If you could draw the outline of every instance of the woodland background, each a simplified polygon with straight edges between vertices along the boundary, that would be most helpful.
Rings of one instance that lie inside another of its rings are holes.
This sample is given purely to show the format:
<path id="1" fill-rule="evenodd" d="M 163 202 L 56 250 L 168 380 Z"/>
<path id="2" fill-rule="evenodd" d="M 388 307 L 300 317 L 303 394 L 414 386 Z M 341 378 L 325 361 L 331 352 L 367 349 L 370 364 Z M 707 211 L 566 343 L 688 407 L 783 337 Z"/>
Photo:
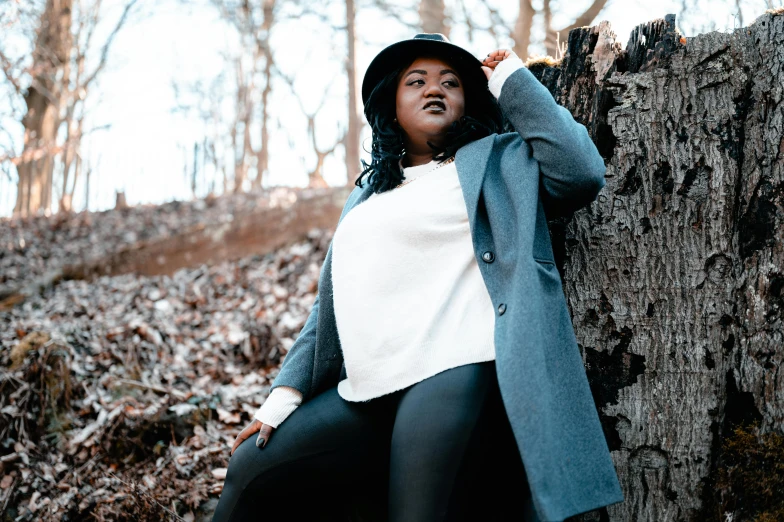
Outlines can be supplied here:
<path id="1" fill-rule="evenodd" d="M 219 72 L 190 83 L 171 75 L 172 113 L 187 116 L 191 128 L 177 145 L 181 162 L 142 191 L 141 170 L 122 170 L 123 159 L 103 163 L 101 133 L 110 135 L 111 122 L 94 117 L 109 90 L 100 80 L 114 68 L 112 46 L 136 24 L 161 16 L 162 5 L 133 0 L 7 0 L 0 4 L 0 210 L 0 313 L 0 520 L 209 520 L 222 486 L 232 441 L 265 398 L 283 357 L 302 327 L 315 297 L 318 275 L 339 214 L 370 142 L 356 92 L 368 59 L 384 45 L 417 32 L 442 32 L 467 49 L 512 47 L 559 102 L 587 127 L 607 164 L 607 186 L 590 207 L 549 223 L 559 269 L 592 389 L 625 494 L 625 502 L 577 518 L 584 520 L 784 520 L 784 332 L 784 10 L 769 2 L 682 2 L 669 14 L 649 11 L 622 44 L 605 15 L 616 7 L 601 0 L 578 6 L 549 1 L 505 3 L 432 0 L 346 2 L 194 0 L 176 2 L 179 23 L 188 23 L 189 14 L 210 10 L 226 41 L 214 40 L 224 57 Z M 335 63 L 320 69 L 293 51 L 313 26 Z M 123 142 L 142 170 L 161 168 L 159 155 Z M 373 44 L 367 40 L 393 24 L 404 33 Z M 156 77 L 150 64 L 151 85 L 168 79 Z M 148 132 L 177 133 L 173 127 Z"/>

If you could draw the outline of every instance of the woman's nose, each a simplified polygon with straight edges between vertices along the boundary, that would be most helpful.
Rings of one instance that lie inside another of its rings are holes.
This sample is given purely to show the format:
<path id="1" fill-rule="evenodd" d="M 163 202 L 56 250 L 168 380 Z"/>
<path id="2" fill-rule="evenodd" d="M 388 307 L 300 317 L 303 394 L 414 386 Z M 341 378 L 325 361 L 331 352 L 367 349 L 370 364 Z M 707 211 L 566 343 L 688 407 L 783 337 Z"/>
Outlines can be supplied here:
<path id="1" fill-rule="evenodd" d="M 425 92 L 425 97 L 429 97 L 435 95 L 443 97 L 443 90 L 441 84 L 437 82 L 433 82 L 426 85 Z"/>

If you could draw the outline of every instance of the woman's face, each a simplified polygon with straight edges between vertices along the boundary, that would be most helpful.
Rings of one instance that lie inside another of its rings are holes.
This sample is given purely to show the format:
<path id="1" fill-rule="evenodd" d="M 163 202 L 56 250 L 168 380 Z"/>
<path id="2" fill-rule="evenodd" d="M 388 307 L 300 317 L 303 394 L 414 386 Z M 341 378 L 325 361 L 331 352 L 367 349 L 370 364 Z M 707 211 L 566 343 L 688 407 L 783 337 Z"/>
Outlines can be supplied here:
<path id="1" fill-rule="evenodd" d="M 426 141 L 438 143 L 452 123 L 464 115 L 465 100 L 462 80 L 450 64 L 438 58 L 432 57 L 422 57 L 416 59 L 399 77 L 396 96 L 396 117 L 406 136 L 406 149 L 414 148 L 429 151 Z"/>

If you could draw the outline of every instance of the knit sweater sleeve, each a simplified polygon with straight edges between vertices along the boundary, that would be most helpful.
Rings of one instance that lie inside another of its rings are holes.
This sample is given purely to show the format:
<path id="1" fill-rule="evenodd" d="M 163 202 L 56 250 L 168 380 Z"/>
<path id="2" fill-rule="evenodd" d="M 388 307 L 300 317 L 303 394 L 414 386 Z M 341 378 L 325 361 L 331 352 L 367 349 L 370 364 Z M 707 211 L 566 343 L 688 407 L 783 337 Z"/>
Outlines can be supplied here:
<path id="1" fill-rule="evenodd" d="M 515 56 L 501 61 L 495 68 L 493 73 L 488 81 L 488 88 L 493 95 L 498 99 L 500 95 L 503 86 L 507 78 L 518 69 L 525 66 L 520 58 Z"/>
<path id="2" fill-rule="evenodd" d="M 278 386 L 272 390 L 268 397 L 253 417 L 257 420 L 276 429 L 301 403 L 303 395 L 297 389 L 286 386 Z"/>

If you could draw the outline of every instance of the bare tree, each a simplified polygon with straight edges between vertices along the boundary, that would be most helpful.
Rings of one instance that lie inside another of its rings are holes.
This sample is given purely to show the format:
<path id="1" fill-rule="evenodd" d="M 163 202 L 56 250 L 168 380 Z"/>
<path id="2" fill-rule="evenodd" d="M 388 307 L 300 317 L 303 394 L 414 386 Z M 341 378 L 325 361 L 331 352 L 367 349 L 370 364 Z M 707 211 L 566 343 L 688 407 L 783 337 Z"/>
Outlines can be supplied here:
<path id="1" fill-rule="evenodd" d="M 528 55 L 534 18 L 536 12 L 532 5 L 530 0 L 519 0 L 519 10 L 512 34 L 514 45 L 513 50 L 518 56 L 525 59 Z"/>
<path id="2" fill-rule="evenodd" d="M 51 210 L 56 174 L 61 188 L 58 202 L 62 210 L 70 210 L 81 163 L 76 160 L 83 135 L 84 103 L 97 77 L 107 65 L 108 52 L 117 34 L 129 18 L 130 11 L 138 0 L 127 0 L 121 15 L 104 41 L 97 47 L 94 41 L 96 26 L 102 21 L 101 0 L 46 0 L 41 8 L 30 65 L 19 69 L 4 51 L 0 50 L 0 59 L 6 79 L 13 85 L 17 93 L 25 98 L 26 112 L 22 118 L 24 130 L 22 154 L 6 153 L 0 159 L 15 165 L 17 172 L 17 198 L 13 213 L 24 216 Z M 98 51 L 99 61 L 92 71 L 86 71 L 85 65 L 86 55 Z M 25 90 L 20 80 L 26 72 L 31 78 L 31 83 Z M 61 143 L 57 142 L 60 129 L 64 130 L 65 140 Z M 59 163 L 61 170 L 55 174 L 55 167 Z"/>
<path id="3" fill-rule="evenodd" d="M 179 104 L 175 111 L 190 112 L 195 110 L 206 127 L 212 129 L 205 139 L 205 146 L 216 172 L 223 172 L 225 192 L 229 185 L 226 165 L 220 160 L 222 148 L 231 151 L 231 164 L 227 170 L 233 170 L 233 191 L 241 191 L 249 182 L 252 188 L 260 187 L 269 163 L 270 119 L 275 117 L 271 105 L 273 80 L 279 78 L 290 87 L 290 91 L 302 109 L 308 123 L 307 135 L 317 160 L 309 174 L 309 186 L 326 186 L 323 177 L 323 161 L 341 145 L 351 154 L 349 141 L 354 145 L 355 165 L 353 181 L 359 173 L 359 134 L 362 124 L 358 110 L 354 111 L 354 123 L 349 123 L 349 130 L 338 130 L 339 136 L 328 149 L 320 149 L 316 140 L 316 118 L 328 101 L 327 92 L 315 111 L 309 112 L 294 87 L 294 82 L 276 64 L 270 38 L 276 23 L 312 14 L 325 23 L 335 35 L 347 31 L 345 26 L 336 27 L 315 7 L 302 2 L 281 3 L 274 0 L 265 0 L 258 5 L 232 0 L 209 0 L 239 34 L 242 45 L 238 56 L 226 57 L 226 63 L 233 63 L 231 94 L 235 104 L 231 117 L 227 119 L 220 109 L 221 100 L 227 96 L 224 78 L 219 78 L 208 88 L 198 82 L 191 86 L 172 84 Z M 352 77 L 353 51 L 350 47 L 345 64 L 347 75 Z M 349 97 L 357 106 L 357 90 L 349 88 Z M 254 147 L 252 138 L 260 134 L 260 146 Z M 356 136 L 352 141 L 346 137 L 352 132 Z M 252 175 L 255 163 L 256 176 Z M 260 88 L 261 97 L 256 98 Z M 279 129 L 284 135 L 286 129 Z"/>
<path id="4" fill-rule="evenodd" d="M 607 185 L 594 203 L 565 221 L 550 220 L 554 251 L 589 381 L 626 499 L 578 520 L 644 521 L 681 520 L 781 520 L 781 485 L 781 434 L 784 429 L 784 347 L 781 340 L 784 329 L 784 214 L 781 210 L 784 169 L 782 150 L 784 106 L 772 95 L 783 82 L 784 8 L 730 33 L 715 31 L 688 39 L 676 30 L 674 15 L 636 26 L 623 50 L 606 22 L 572 31 L 568 54 L 559 62 L 547 59 L 529 60 L 529 68 L 591 134 L 607 165 Z"/>
<path id="5" fill-rule="evenodd" d="M 41 17 L 30 71 L 33 81 L 24 95 L 27 111 L 22 121 L 24 128 L 24 146 L 21 158 L 16 164 L 18 175 L 18 190 L 14 213 L 24 215 L 50 208 L 52 176 L 54 158 L 57 132 L 61 121 L 60 113 L 63 103 L 64 86 L 69 82 L 72 44 L 72 0 L 47 0 Z"/>
<path id="6" fill-rule="evenodd" d="M 294 79 L 279 73 L 290 87 L 300 107 L 308 122 L 308 138 L 311 144 L 312 149 L 316 156 L 316 161 L 314 166 L 308 173 L 308 187 L 327 187 L 328 185 L 323 177 L 323 168 L 324 160 L 337 149 L 339 145 L 345 145 L 349 132 L 345 131 L 341 134 L 338 128 L 339 136 L 328 149 L 320 149 L 317 143 L 316 134 L 316 119 L 319 113 L 323 108 L 328 98 L 331 84 L 326 88 L 322 97 L 317 107 L 312 111 L 308 111 L 305 106 L 301 96 L 297 95 L 294 86 Z"/>
<path id="7" fill-rule="evenodd" d="M 235 119 L 231 129 L 231 148 L 234 160 L 234 185 L 233 189 L 235 193 L 243 190 L 249 167 L 248 161 L 252 153 L 251 138 L 251 127 L 253 111 L 252 91 L 254 86 L 252 73 L 249 78 L 244 72 L 242 58 L 237 56 L 235 63 L 236 94 L 235 101 Z"/>
<path id="8" fill-rule="evenodd" d="M 575 19 L 572 23 L 561 29 L 553 29 L 552 24 L 552 15 L 549 0 L 545 0 L 543 10 L 543 21 L 545 32 L 545 38 L 544 43 L 546 55 L 556 57 L 557 53 L 556 44 L 557 41 L 565 41 L 569 32 L 573 29 L 580 27 L 589 26 L 598 16 L 607 3 L 607 0 L 595 0 L 579 15 Z M 526 47 L 523 54 L 517 54 L 520 56 L 528 56 L 528 51 Z"/>
<path id="9" fill-rule="evenodd" d="M 347 184 L 353 185 L 360 172 L 359 141 L 362 124 L 358 104 L 357 84 L 358 78 L 356 71 L 356 54 L 355 50 L 356 42 L 355 18 L 356 14 L 354 0 L 346 0 L 346 20 L 347 58 L 345 64 L 348 86 L 348 128 L 345 141 Z"/>
<path id="10" fill-rule="evenodd" d="M 278 20 L 294 16 L 301 16 L 302 11 L 281 11 L 285 4 L 272 0 L 263 0 L 258 3 L 252 3 L 247 0 L 210 0 L 224 19 L 232 24 L 239 34 L 242 44 L 241 56 L 235 59 L 236 83 L 236 122 L 232 129 L 232 141 L 235 153 L 234 180 L 234 192 L 242 190 L 251 165 L 251 158 L 255 161 L 256 174 L 251 183 L 252 187 L 260 187 L 269 163 L 269 108 L 273 77 L 274 57 L 270 42 L 273 29 Z M 252 133 L 256 126 L 256 112 L 260 112 L 258 125 L 260 140 L 259 148 L 255 150 L 252 145 Z M 253 96 L 259 82 L 263 85 L 260 108 L 254 107 Z M 299 7 L 296 1 L 287 6 L 295 9 Z M 248 62 L 247 71 L 243 63 Z"/>
<path id="11" fill-rule="evenodd" d="M 226 152 L 233 150 L 231 137 L 236 135 L 237 131 L 238 119 L 236 110 L 231 119 L 226 119 L 221 106 L 223 100 L 229 96 L 236 96 L 236 84 L 228 86 L 234 92 L 227 92 L 227 82 L 226 78 L 228 71 L 223 71 L 210 80 L 209 84 L 199 81 L 189 85 L 179 84 L 176 80 L 171 83 L 177 105 L 172 109 L 172 113 L 180 113 L 186 115 L 193 114 L 202 121 L 205 130 L 202 139 L 202 148 L 204 155 L 203 170 L 207 164 L 212 166 L 214 176 L 219 177 L 223 193 L 227 193 L 230 189 L 230 178 L 227 165 Z M 215 177 L 210 182 L 211 188 L 208 192 L 214 192 Z M 231 63 L 233 58 L 225 54 L 225 62 Z M 192 192 L 195 198 L 198 188 Z M 231 157 L 232 167 L 234 164 L 234 156 Z"/>
<path id="12" fill-rule="evenodd" d="M 530 0 L 519 0 L 518 15 L 513 24 L 509 24 L 496 7 L 489 0 L 480 0 L 479 4 L 488 13 L 489 23 L 486 27 L 479 24 L 466 5 L 465 0 L 457 0 L 463 17 L 458 21 L 465 25 L 468 33 L 469 40 L 473 42 L 473 35 L 477 32 L 484 32 L 494 37 L 499 44 L 508 38 L 514 42 L 513 49 L 516 54 L 524 59 L 528 58 L 532 32 L 535 25 L 536 15 L 541 14 L 542 25 L 545 35 L 544 45 L 546 55 L 558 58 L 564 53 L 558 47 L 559 43 L 564 42 L 568 34 L 572 29 L 589 25 L 594 21 L 606 4 L 608 0 L 596 0 L 569 24 L 560 30 L 552 28 L 553 8 L 550 0 L 543 0 L 543 4 L 540 10 L 535 9 Z"/>
<path id="13" fill-rule="evenodd" d="M 73 68 L 76 72 L 72 82 L 64 83 L 65 93 L 63 99 L 65 106 L 65 113 L 62 124 L 65 130 L 65 143 L 62 158 L 62 183 L 59 200 L 59 208 L 63 211 L 71 211 L 73 196 L 80 173 L 81 163 L 81 141 L 86 134 L 107 128 L 107 126 L 94 127 L 88 130 L 84 130 L 84 122 L 88 112 L 85 106 L 86 97 L 101 71 L 106 67 L 109 50 L 117 34 L 128 21 L 131 11 L 138 0 L 131 0 L 124 5 L 122 13 L 109 36 L 100 47 L 100 61 L 92 72 L 86 71 L 87 54 L 94 48 L 94 37 L 98 23 L 102 20 L 101 7 L 101 0 L 77 0 L 77 5 L 73 45 Z"/>
<path id="14" fill-rule="evenodd" d="M 255 188 L 261 187 L 262 177 L 268 168 L 269 162 L 269 103 L 272 86 L 273 55 L 269 40 L 269 36 L 275 20 L 275 12 L 276 0 L 263 0 L 262 9 L 263 16 L 261 30 L 264 37 L 258 45 L 261 49 L 264 59 L 263 77 L 264 83 L 261 100 L 261 144 L 257 156 L 257 175 L 252 183 Z"/>
<path id="15" fill-rule="evenodd" d="M 431 33 L 440 33 L 449 36 L 450 28 L 447 19 L 444 0 L 420 0 L 419 9 L 419 14 L 422 32 Z"/>
<path id="16" fill-rule="evenodd" d="M 421 32 L 422 28 L 421 18 L 414 4 L 408 5 L 397 3 L 399 2 L 391 3 L 386 0 L 370 0 L 366 7 L 377 9 L 389 19 L 408 28 L 412 32 Z M 413 12 L 414 16 L 410 16 Z"/>

